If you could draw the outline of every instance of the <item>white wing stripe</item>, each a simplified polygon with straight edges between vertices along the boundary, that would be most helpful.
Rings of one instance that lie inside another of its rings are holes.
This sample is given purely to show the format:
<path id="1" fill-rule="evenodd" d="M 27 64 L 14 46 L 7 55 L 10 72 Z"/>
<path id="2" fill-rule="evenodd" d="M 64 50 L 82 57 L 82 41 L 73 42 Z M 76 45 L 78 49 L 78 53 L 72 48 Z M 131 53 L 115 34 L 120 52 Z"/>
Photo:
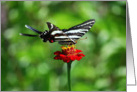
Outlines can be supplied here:
<path id="1" fill-rule="evenodd" d="M 77 33 L 75 34 L 80 33 L 86 34 L 84 33 L 86 32 L 64 32 L 67 34 L 71 33 L 73 34 Z"/>
<path id="2" fill-rule="evenodd" d="M 75 38 L 80 38 L 80 36 L 58 36 L 54 38 L 68 38 L 68 37 L 72 39 Z"/>
<path id="3" fill-rule="evenodd" d="M 62 31 L 56 30 L 52 32 L 51 35 L 54 35 L 58 33 L 64 33 Z"/>
<path id="4" fill-rule="evenodd" d="M 53 24 L 51 24 L 51 29 L 53 29 Z"/>
<path id="5" fill-rule="evenodd" d="M 70 30 L 64 33 L 86 33 L 81 31 L 88 31 L 88 29 L 78 29 L 74 30 Z"/>
<path id="6" fill-rule="evenodd" d="M 92 23 L 96 22 L 94 21 L 89 21 L 89 22 L 82 24 L 81 24 L 78 26 L 75 27 L 81 27 L 86 25 L 90 25 L 88 24 L 93 25 Z"/>

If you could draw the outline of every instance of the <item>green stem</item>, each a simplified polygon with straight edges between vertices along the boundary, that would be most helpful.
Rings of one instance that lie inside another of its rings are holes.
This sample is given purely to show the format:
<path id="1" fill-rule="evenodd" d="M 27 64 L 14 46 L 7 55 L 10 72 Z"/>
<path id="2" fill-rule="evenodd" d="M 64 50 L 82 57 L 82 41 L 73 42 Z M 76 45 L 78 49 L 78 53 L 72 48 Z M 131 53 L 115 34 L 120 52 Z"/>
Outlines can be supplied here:
<path id="1" fill-rule="evenodd" d="M 70 61 L 71 62 L 67 63 L 67 67 L 68 77 L 68 86 L 70 92 L 71 90 L 71 82 L 70 77 L 71 65 L 72 62 Z"/>

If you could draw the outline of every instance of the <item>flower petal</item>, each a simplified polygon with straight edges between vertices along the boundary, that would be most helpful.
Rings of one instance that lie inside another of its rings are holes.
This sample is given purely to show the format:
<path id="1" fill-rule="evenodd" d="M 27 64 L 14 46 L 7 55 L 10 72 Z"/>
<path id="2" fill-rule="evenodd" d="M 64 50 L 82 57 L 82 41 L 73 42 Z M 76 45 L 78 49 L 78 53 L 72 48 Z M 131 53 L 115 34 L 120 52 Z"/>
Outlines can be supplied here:
<path id="1" fill-rule="evenodd" d="M 55 56 L 54 59 L 59 60 L 57 59 L 62 59 L 58 56 Z"/>
<path id="2" fill-rule="evenodd" d="M 59 51 L 57 51 L 53 53 L 55 54 L 53 55 L 58 55 L 62 52 Z"/>
<path id="3" fill-rule="evenodd" d="M 82 53 L 81 53 L 77 55 L 80 56 L 84 56 L 82 57 L 86 56 Z"/>
<path id="4" fill-rule="evenodd" d="M 67 57 L 63 54 L 58 55 L 62 58 L 63 58 Z"/>
<path id="5" fill-rule="evenodd" d="M 72 55 L 68 57 L 72 60 L 70 61 L 74 61 L 76 59 L 75 56 L 76 55 Z"/>
<path id="6" fill-rule="evenodd" d="M 78 61 L 82 59 L 82 56 L 77 56 L 77 58 L 76 58 Z"/>
<path id="7" fill-rule="evenodd" d="M 75 49 L 77 50 L 74 52 L 79 53 L 83 51 L 81 50 Z"/>

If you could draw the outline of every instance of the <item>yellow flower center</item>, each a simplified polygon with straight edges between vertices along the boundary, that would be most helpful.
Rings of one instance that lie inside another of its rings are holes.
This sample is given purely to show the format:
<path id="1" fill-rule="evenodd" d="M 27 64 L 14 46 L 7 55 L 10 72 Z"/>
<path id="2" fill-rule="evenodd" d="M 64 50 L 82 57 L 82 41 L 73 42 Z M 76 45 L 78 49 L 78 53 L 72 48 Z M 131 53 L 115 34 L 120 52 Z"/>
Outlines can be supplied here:
<path id="1" fill-rule="evenodd" d="M 63 46 L 61 47 L 63 51 L 64 50 L 70 50 L 71 48 L 75 48 L 77 46 L 73 45 L 68 45 L 67 47 Z"/>

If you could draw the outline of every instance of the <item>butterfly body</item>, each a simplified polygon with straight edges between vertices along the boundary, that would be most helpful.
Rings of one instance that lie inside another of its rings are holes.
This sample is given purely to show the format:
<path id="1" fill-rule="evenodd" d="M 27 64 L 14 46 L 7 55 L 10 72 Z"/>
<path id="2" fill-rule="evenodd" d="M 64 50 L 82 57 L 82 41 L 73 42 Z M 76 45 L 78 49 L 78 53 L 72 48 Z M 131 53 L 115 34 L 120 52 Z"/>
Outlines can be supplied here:
<path id="1" fill-rule="evenodd" d="M 52 43 L 57 42 L 60 44 L 65 45 L 69 45 L 76 44 L 77 40 L 82 37 L 85 33 L 89 31 L 95 22 L 95 21 L 96 20 L 93 19 L 89 20 L 81 24 L 75 26 L 68 29 L 62 29 L 62 30 L 57 27 L 49 22 L 47 22 L 47 23 L 49 30 L 50 31 L 45 30 L 44 32 L 41 32 L 27 25 L 24 26 L 29 29 L 30 29 L 35 32 L 39 34 L 39 35 L 22 34 L 21 35 L 33 37 L 39 36 L 43 41 L 44 42 L 50 41 L 48 42 Z"/>
<path id="2" fill-rule="evenodd" d="M 51 33 L 47 31 L 46 31 L 42 33 L 41 33 L 39 37 L 44 40 L 42 41 L 45 42 L 49 41 L 51 43 L 56 42 L 54 40 L 54 36 L 50 35 Z"/>

